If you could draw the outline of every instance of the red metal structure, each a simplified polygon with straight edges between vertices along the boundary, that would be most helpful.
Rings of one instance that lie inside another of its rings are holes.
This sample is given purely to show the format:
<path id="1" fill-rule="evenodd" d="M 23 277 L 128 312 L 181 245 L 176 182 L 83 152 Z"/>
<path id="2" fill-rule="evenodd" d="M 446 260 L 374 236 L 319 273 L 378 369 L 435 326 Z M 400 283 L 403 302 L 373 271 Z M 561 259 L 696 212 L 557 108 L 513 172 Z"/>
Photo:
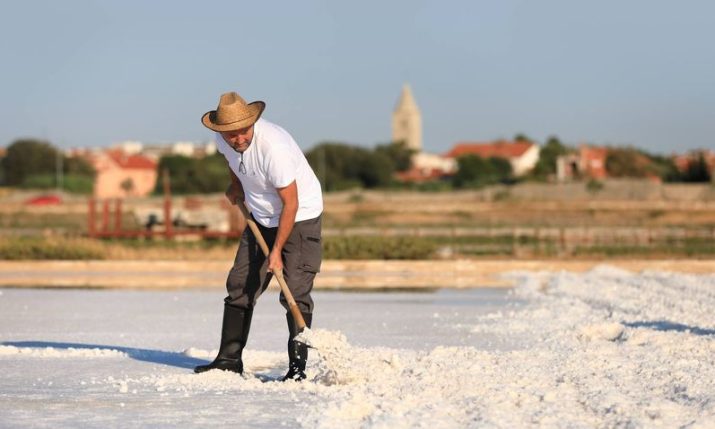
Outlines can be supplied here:
<path id="1" fill-rule="evenodd" d="M 88 236 L 94 238 L 117 238 L 162 237 L 166 239 L 172 239 L 178 236 L 194 236 L 202 238 L 239 238 L 245 226 L 245 222 L 242 218 L 239 211 L 234 207 L 228 207 L 227 214 L 230 227 L 228 231 L 213 231 L 202 228 L 182 227 L 174 224 L 175 220 L 172 215 L 172 202 L 169 175 L 165 169 L 162 176 L 164 193 L 163 212 L 163 221 L 149 220 L 143 229 L 128 230 L 123 228 L 122 218 L 123 214 L 123 199 L 110 199 L 98 200 L 94 198 L 89 199 L 87 226 Z M 98 228 L 97 209 L 98 203 L 101 207 L 101 217 Z"/>

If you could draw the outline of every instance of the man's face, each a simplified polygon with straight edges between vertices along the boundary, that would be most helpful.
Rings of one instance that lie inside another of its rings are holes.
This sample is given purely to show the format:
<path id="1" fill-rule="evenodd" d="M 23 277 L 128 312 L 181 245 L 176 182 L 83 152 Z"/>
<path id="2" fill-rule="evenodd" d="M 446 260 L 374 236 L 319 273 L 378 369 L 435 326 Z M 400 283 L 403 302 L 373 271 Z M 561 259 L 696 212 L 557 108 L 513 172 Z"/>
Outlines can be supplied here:
<path id="1" fill-rule="evenodd" d="M 244 152 L 249 146 L 251 142 L 253 136 L 253 132 L 254 126 L 252 125 L 242 129 L 232 131 L 220 132 L 223 139 L 235 150 L 239 152 Z"/>

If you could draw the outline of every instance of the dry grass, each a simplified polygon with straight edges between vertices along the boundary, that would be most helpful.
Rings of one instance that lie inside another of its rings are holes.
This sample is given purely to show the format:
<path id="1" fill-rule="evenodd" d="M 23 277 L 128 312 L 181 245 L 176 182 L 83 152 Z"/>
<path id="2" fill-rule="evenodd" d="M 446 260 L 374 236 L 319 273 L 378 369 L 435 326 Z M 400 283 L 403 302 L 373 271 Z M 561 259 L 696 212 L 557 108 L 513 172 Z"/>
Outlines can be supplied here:
<path id="1" fill-rule="evenodd" d="M 230 261 L 234 258 L 237 247 L 233 246 L 216 246 L 203 248 L 194 246 L 186 247 L 181 246 L 169 247 L 132 247 L 114 243 L 103 243 L 106 254 L 106 259 L 115 260 L 133 260 L 156 261 L 204 261 L 208 260 L 219 261 Z"/>

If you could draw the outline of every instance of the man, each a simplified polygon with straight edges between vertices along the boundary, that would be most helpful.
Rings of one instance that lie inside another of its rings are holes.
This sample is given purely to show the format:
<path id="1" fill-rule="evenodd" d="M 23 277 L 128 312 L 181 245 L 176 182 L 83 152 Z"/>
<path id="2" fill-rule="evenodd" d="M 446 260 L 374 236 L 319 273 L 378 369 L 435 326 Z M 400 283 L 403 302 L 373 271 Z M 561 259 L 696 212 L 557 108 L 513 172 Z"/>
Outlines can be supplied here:
<path id="1" fill-rule="evenodd" d="M 248 104 L 234 91 L 222 95 L 217 109 L 202 116 L 202 124 L 216 132 L 217 149 L 227 159 L 231 180 L 225 195 L 233 205 L 244 199 L 271 251 L 266 259 L 249 227 L 244 230 L 237 253 L 226 283 L 228 294 L 224 301 L 224 313 L 220 348 L 216 359 L 210 364 L 196 367 L 194 371 L 198 373 L 214 369 L 243 372 L 242 352 L 248 337 L 253 310 L 259 296 L 267 287 L 274 272 L 281 270 L 308 327 L 311 323 L 314 303 L 310 295 L 314 279 L 321 266 L 321 215 L 323 208 L 321 186 L 301 150 L 293 139 L 284 129 L 260 117 L 265 107 L 265 102 L 257 101 Z M 292 340 L 298 334 L 296 323 L 287 310 L 289 369 L 283 380 L 304 380 L 308 349 L 304 344 Z M 280 303 L 288 310 L 286 299 L 281 292 Z"/>

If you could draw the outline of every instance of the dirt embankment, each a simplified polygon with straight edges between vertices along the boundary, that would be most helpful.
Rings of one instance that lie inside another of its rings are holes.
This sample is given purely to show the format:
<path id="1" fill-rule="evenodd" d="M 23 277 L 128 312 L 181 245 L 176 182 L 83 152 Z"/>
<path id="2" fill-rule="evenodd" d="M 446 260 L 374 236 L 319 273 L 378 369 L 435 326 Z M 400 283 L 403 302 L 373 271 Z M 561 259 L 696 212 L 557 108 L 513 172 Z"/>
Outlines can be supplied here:
<path id="1" fill-rule="evenodd" d="M 419 289 L 444 288 L 507 287 L 513 284 L 501 274 L 514 271 L 566 271 L 581 272 L 589 270 L 603 263 L 633 272 L 646 270 L 669 271 L 698 274 L 715 274 L 715 260 L 665 260 L 551 261 L 542 260 L 522 261 L 484 260 L 450 261 L 325 261 L 321 272 L 316 279 L 316 289 L 363 289 L 367 290 L 412 288 Z M 231 260 L 221 261 L 0 261 L 0 287 L 59 287 L 133 288 L 144 289 L 207 288 L 223 289 Z"/>

